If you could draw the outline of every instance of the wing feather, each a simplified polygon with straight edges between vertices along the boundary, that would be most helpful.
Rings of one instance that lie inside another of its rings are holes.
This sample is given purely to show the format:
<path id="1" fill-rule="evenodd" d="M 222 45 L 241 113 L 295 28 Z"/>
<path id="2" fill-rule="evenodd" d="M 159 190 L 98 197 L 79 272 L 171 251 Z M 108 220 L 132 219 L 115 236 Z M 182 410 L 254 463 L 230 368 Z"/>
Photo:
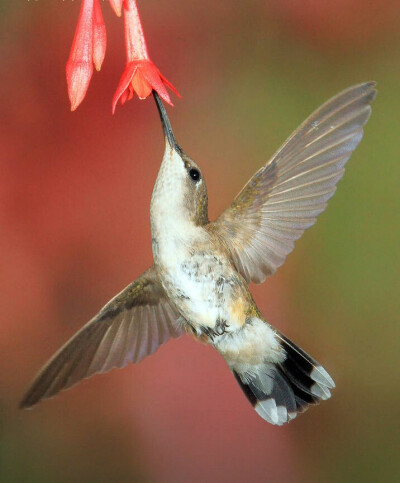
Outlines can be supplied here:
<path id="1" fill-rule="evenodd" d="M 231 254 L 235 266 L 248 282 L 262 283 L 267 276 L 272 274 L 283 264 L 286 257 L 294 248 L 294 242 L 302 235 L 304 231 L 315 223 L 317 216 L 326 208 L 328 200 L 335 194 L 337 184 L 344 174 L 344 166 L 363 137 L 363 125 L 368 121 L 371 111 L 370 105 L 376 94 L 375 83 L 369 82 L 348 88 L 330 100 L 311 115 L 292 135 L 274 155 L 269 162 L 254 175 L 230 205 L 215 222 L 208 225 L 208 229 L 218 235 L 224 242 Z"/>
<path id="2" fill-rule="evenodd" d="M 53 357 L 38 374 L 21 403 L 21 407 L 30 407 L 45 398 L 53 396 L 63 389 L 67 389 L 81 380 L 99 372 L 106 372 L 116 367 L 122 367 L 131 362 L 139 362 L 142 358 L 155 352 L 157 348 L 171 337 L 178 337 L 184 332 L 177 322 L 180 314 L 171 306 L 157 277 L 153 266 L 114 298 L 89 322 L 68 341 Z"/>

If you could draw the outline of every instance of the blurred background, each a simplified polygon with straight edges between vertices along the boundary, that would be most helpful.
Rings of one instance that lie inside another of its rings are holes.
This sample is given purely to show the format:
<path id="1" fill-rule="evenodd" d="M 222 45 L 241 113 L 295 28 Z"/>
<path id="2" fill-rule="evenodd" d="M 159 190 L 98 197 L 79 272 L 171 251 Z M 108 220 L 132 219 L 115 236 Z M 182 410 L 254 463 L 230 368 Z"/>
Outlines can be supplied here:
<path id="1" fill-rule="evenodd" d="M 30 411 L 18 411 L 17 404 L 39 367 L 112 297 L 152 263 L 149 209 L 151 193 L 163 152 L 163 137 L 153 101 L 131 101 L 111 116 L 111 100 L 125 63 L 122 20 L 116 17 L 106 1 L 102 3 L 108 36 L 108 49 L 102 71 L 94 74 L 86 99 L 76 112 L 70 114 L 65 79 L 65 68 L 81 2 L 69 0 L 5 1 L 0 2 L 0 71 L 1 79 L 0 168 L 0 482 L 207 482 L 400 481 L 399 273 L 400 87 L 399 1 L 339 0 L 320 2 L 313 0 L 238 1 L 152 0 L 138 2 L 151 57 L 184 97 L 168 110 L 178 141 L 203 169 L 209 190 L 211 220 L 218 215 L 259 167 L 315 108 L 345 87 L 367 80 L 377 80 L 379 93 L 362 142 L 349 163 L 339 189 L 315 227 L 307 231 L 276 276 L 252 290 L 266 318 L 322 363 L 338 383 L 333 398 L 284 427 L 272 427 L 255 414 L 219 354 L 186 336 L 170 342 L 139 365 L 93 378 Z"/>

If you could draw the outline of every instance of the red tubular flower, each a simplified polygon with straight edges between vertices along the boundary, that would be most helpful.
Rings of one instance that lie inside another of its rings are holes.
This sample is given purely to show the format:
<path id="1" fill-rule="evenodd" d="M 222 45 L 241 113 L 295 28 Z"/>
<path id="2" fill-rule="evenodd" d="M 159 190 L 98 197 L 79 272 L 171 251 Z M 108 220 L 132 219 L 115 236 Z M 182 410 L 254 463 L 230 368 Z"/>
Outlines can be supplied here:
<path id="1" fill-rule="evenodd" d="M 108 0 L 116 15 L 121 16 L 123 6 L 124 16 L 127 63 L 113 100 L 112 109 L 114 114 L 118 100 L 122 104 L 133 97 L 135 91 L 141 100 L 148 97 L 154 88 L 167 103 L 172 104 L 166 87 L 168 87 L 180 97 L 176 89 L 161 73 L 152 61 L 149 56 L 143 31 L 137 7 L 135 0 Z M 99 0 L 82 0 L 81 8 L 73 42 L 66 68 L 68 91 L 72 112 L 78 107 L 85 97 L 93 72 L 93 63 L 98 72 L 101 68 L 105 55 L 107 39 L 106 31 Z"/>
<path id="2" fill-rule="evenodd" d="M 168 103 L 172 105 L 166 86 L 170 88 L 176 95 L 180 96 L 174 86 L 163 76 L 159 70 L 151 60 L 148 53 L 145 39 L 137 7 L 135 0 L 124 0 L 123 2 L 127 63 L 113 99 L 112 106 L 113 114 L 119 100 L 122 106 L 127 100 L 131 100 L 135 91 L 140 99 L 144 99 L 150 95 L 153 89 Z"/>
<path id="3" fill-rule="evenodd" d="M 83 0 L 82 3 L 77 26 L 70 54 L 66 68 L 66 73 L 69 97 L 71 104 L 71 111 L 75 110 L 83 100 L 86 94 L 93 72 L 93 62 L 99 71 L 104 58 L 106 47 L 106 31 L 100 7 L 99 0 Z"/>

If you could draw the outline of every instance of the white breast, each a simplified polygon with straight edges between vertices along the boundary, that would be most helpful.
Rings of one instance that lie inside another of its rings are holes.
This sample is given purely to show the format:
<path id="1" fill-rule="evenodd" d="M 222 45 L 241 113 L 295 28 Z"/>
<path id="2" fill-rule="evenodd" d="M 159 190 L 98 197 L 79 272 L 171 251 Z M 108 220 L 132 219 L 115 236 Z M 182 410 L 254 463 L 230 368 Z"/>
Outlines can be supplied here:
<path id="1" fill-rule="evenodd" d="M 228 308 L 232 297 L 232 282 L 226 275 L 228 271 L 226 262 L 211 251 L 198 251 L 191 249 L 188 256 L 174 255 L 174 263 L 170 264 L 165 274 L 166 290 L 171 293 L 171 297 L 175 300 L 183 316 L 194 326 L 205 326 L 213 329 L 218 321 L 229 321 L 230 317 Z"/>

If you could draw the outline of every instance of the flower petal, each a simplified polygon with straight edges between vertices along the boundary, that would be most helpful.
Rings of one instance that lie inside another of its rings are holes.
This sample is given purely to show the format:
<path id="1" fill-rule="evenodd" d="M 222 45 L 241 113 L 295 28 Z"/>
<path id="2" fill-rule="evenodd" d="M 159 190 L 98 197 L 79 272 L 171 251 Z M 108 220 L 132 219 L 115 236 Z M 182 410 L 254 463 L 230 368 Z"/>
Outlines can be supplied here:
<path id="1" fill-rule="evenodd" d="M 173 84 L 167 80 L 165 76 L 160 72 L 159 73 L 161 78 L 164 84 L 168 87 L 180 98 L 182 98 L 182 97 L 177 90 Z"/>
<path id="2" fill-rule="evenodd" d="M 135 73 L 135 74 L 132 79 L 131 85 L 133 89 L 136 93 L 140 99 L 144 99 L 148 97 L 152 92 L 153 88 L 152 88 L 151 84 L 149 84 L 143 75 L 140 68 L 138 68 Z"/>
<path id="3" fill-rule="evenodd" d="M 74 111 L 79 105 L 85 97 L 91 78 L 93 71 L 93 0 L 83 0 L 73 41 L 68 61 L 66 67 L 66 74 L 69 98 L 71 103 L 71 110 Z"/>
<path id="4" fill-rule="evenodd" d="M 96 70 L 99 72 L 105 56 L 107 39 L 106 34 L 106 30 L 102 14 L 100 5 L 99 0 L 94 0 L 93 25 L 93 61 L 95 65 Z"/>
<path id="5" fill-rule="evenodd" d="M 173 106 L 171 99 L 161 77 L 160 71 L 158 69 L 151 61 L 146 62 L 141 62 L 139 67 L 144 77 L 147 81 L 167 103 Z"/>
<path id="6" fill-rule="evenodd" d="M 127 100 L 131 100 L 132 99 L 134 94 L 134 90 L 132 86 L 132 84 L 130 84 L 128 89 L 129 93 Z"/>
<path id="7" fill-rule="evenodd" d="M 109 0 L 110 5 L 114 11 L 117 16 L 120 17 L 122 12 L 122 4 L 123 0 Z"/>
<path id="8" fill-rule="evenodd" d="M 119 101 L 121 105 L 122 107 L 128 99 L 129 101 L 129 96 L 130 94 L 129 89 L 126 89 L 122 94 L 120 98 L 119 97 Z"/>
<path id="9" fill-rule="evenodd" d="M 115 114 L 115 109 L 119 99 L 122 95 L 127 89 L 130 84 L 135 73 L 137 68 L 137 64 L 133 62 L 129 62 L 126 66 L 124 71 L 122 75 L 118 86 L 112 101 L 112 113 Z"/>

